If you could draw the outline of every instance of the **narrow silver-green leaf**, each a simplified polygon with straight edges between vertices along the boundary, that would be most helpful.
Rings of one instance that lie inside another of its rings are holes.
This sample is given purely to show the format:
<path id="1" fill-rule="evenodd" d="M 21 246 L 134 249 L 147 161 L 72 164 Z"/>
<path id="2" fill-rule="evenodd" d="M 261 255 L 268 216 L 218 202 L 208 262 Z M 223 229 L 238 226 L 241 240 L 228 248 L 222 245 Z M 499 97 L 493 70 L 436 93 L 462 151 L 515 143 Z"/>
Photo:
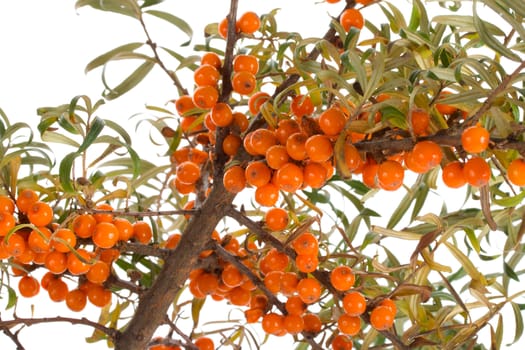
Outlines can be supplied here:
<path id="1" fill-rule="evenodd" d="M 477 13 L 477 1 L 475 0 L 473 2 L 474 25 L 483 43 L 490 48 L 501 55 L 509 59 L 517 62 L 521 62 L 521 58 L 515 53 L 507 47 L 494 37 L 495 34 L 486 23 L 485 21 L 481 20 Z"/>
<path id="2" fill-rule="evenodd" d="M 155 62 L 151 61 L 147 61 L 142 64 L 130 75 L 118 85 L 114 88 L 110 88 L 109 91 L 104 91 L 103 95 L 106 99 L 111 100 L 116 98 L 122 95 L 127 92 L 133 88 L 144 79 L 154 66 Z"/>
<path id="3" fill-rule="evenodd" d="M 104 65 L 108 62 L 112 60 L 117 55 L 122 53 L 131 52 L 143 46 L 143 43 L 135 42 L 137 43 L 131 43 L 120 46 L 105 53 L 97 57 L 91 61 L 86 65 L 85 71 L 86 73 L 96 68 Z"/>
<path id="4" fill-rule="evenodd" d="M 184 33 L 188 36 L 188 41 L 184 42 L 181 46 L 187 46 L 191 41 L 193 34 L 193 30 L 187 22 L 180 18 L 167 12 L 155 10 L 149 10 L 144 12 L 154 16 L 155 16 L 168 22 L 172 24 L 178 28 Z"/>
<path id="5" fill-rule="evenodd" d="M 79 154 L 78 152 L 74 152 L 65 156 L 61 162 L 59 168 L 59 176 L 60 182 L 64 191 L 71 193 L 75 191 L 72 178 L 71 179 L 71 174 L 75 159 Z"/>

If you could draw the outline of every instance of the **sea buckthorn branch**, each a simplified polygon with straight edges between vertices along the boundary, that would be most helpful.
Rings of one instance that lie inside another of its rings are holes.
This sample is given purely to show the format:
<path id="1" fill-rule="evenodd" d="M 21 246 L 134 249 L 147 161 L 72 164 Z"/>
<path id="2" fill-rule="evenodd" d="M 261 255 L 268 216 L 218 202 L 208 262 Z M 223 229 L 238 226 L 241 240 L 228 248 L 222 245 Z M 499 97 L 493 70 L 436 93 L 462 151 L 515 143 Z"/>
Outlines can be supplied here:
<path id="1" fill-rule="evenodd" d="M 240 224 L 245 226 L 258 236 L 260 239 L 269 243 L 274 247 L 281 251 L 285 252 L 291 259 L 295 259 L 297 255 L 295 251 L 284 244 L 265 230 L 262 227 L 242 213 L 231 207 L 227 214 L 234 219 Z M 311 273 L 321 284 L 332 295 L 337 299 L 341 300 L 343 296 L 343 293 L 336 290 L 330 282 L 330 277 L 328 272 L 317 269 Z M 401 350 L 406 350 L 410 348 L 405 345 L 397 335 L 386 330 L 377 331 L 388 339 L 389 339 L 396 349 Z M 413 293 L 425 291 L 429 289 L 424 286 L 420 286 L 402 283 L 391 294 L 396 296 L 396 293 L 409 292 Z M 387 298 L 389 296 L 380 296 L 375 299 L 367 302 L 367 309 L 370 310 L 383 299 Z M 370 323 L 370 319 L 367 312 L 361 316 L 365 322 Z"/>
<path id="2" fill-rule="evenodd" d="M 158 326 L 163 322 L 165 314 L 179 291 L 183 288 L 191 270 L 197 265 L 199 253 L 204 249 L 210 234 L 225 215 L 227 206 L 231 204 L 235 195 L 226 191 L 220 182 L 214 184 L 208 198 L 202 205 L 201 209 L 193 214 L 178 245 L 165 260 L 164 264 L 153 284 L 143 295 L 137 307 L 136 313 L 120 336 L 115 341 L 116 349 L 129 350 L 142 350 L 151 338 Z M 145 319 L 142 315 L 147 314 L 151 316 Z"/>
<path id="3" fill-rule="evenodd" d="M 70 323 L 74 325 L 84 325 L 100 331 L 107 335 L 111 339 L 115 339 L 120 332 L 114 328 L 106 327 L 97 322 L 88 319 L 83 317 L 81 318 L 77 318 L 58 316 L 54 317 L 32 318 L 25 318 L 19 317 L 15 314 L 11 320 L 0 320 L 0 327 L 5 333 L 6 329 L 8 331 L 13 327 L 20 325 L 30 326 L 39 324 L 44 323 L 48 323 L 63 322 Z"/>
<path id="4" fill-rule="evenodd" d="M 257 276 L 245 265 L 235 256 L 229 253 L 226 249 L 216 242 L 213 242 L 213 249 L 219 257 L 232 264 L 233 264 L 255 284 L 258 289 L 262 291 L 267 298 L 270 304 L 276 306 L 281 313 L 287 314 L 286 308 L 282 302 L 270 291 L 266 287 L 263 281 Z M 313 349 L 322 350 L 323 348 L 318 344 L 314 340 L 307 332 L 303 332 L 304 340 L 308 342 L 311 345 Z"/>
<path id="5" fill-rule="evenodd" d="M 497 87 L 491 91 L 482 105 L 474 114 L 466 119 L 464 126 L 467 127 L 476 124 L 481 116 L 483 116 L 491 107 L 495 99 L 503 92 L 511 86 L 516 78 L 520 75 L 521 71 L 525 69 L 525 61 L 522 61 L 516 68 L 513 72 L 505 76 Z"/>
<path id="6" fill-rule="evenodd" d="M 275 90 L 272 96 L 272 99 L 277 97 L 284 91 L 297 82 L 298 82 L 301 77 L 301 75 L 297 73 L 293 73 L 288 76 Z M 261 113 L 259 112 L 250 122 L 246 134 L 252 131 L 260 128 L 264 126 L 266 122 Z M 331 43 L 335 43 L 338 39 L 336 30 L 332 27 L 330 27 L 327 32 L 323 35 L 323 39 Z M 314 48 L 308 55 L 306 59 L 314 61 L 318 58 L 320 54 L 320 49 Z M 355 7 L 355 0 L 349 0 L 344 8 L 341 13 L 346 9 Z M 286 96 L 282 96 L 282 102 Z"/>
<path id="7" fill-rule="evenodd" d="M 158 54 L 157 45 L 153 40 L 150 35 L 142 15 L 138 19 L 142 27 L 147 39 L 146 43 L 151 49 L 153 53 L 156 62 L 159 66 L 169 77 L 173 82 L 177 89 L 180 95 L 183 95 L 188 93 L 186 88 L 182 84 L 177 76 L 174 71 L 168 69 Z"/>

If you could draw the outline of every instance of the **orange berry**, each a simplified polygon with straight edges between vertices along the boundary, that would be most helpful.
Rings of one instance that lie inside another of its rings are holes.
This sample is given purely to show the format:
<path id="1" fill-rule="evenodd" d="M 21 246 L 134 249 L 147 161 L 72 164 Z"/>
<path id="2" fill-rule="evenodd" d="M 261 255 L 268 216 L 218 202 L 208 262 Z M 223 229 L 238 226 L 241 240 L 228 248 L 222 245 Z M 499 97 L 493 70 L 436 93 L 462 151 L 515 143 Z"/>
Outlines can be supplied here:
<path id="1" fill-rule="evenodd" d="M 113 223 L 107 222 L 99 222 L 96 226 L 94 232 L 92 236 L 93 243 L 97 246 L 101 248 L 110 248 L 114 246 L 118 242 L 119 238 L 119 232 L 117 228 Z"/>
<path id="2" fill-rule="evenodd" d="M 241 139 L 238 135 L 232 134 L 228 134 L 224 139 L 222 145 L 223 152 L 227 155 L 232 156 L 236 155 L 241 144 Z"/>
<path id="3" fill-rule="evenodd" d="M 265 155 L 267 150 L 272 146 L 277 144 L 277 139 L 274 131 L 269 130 L 261 128 L 254 131 L 251 134 L 250 140 L 251 146 L 256 153 L 255 154 L 261 155 Z"/>
<path id="4" fill-rule="evenodd" d="M 272 169 L 278 169 L 290 161 L 289 156 L 285 146 L 281 145 L 273 145 L 267 149 L 265 156 L 266 162 L 268 166 Z"/>
<path id="5" fill-rule="evenodd" d="M 54 250 L 56 251 L 51 251 L 47 254 L 45 258 L 44 265 L 48 270 L 54 274 L 60 274 L 66 271 L 68 266 L 68 254 L 61 252 Z"/>
<path id="6" fill-rule="evenodd" d="M 151 240 L 153 236 L 153 234 L 152 227 L 147 222 L 143 221 L 137 221 L 133 223 L 133 237 L 140 243 L 144 244 L 148 244 Z"/>
<path id="7" fill-rule="evenodd" d="M 179 115 L 182 116 L 191 110 L 196 108 L 195 104 L 194 104 L 191 96 L 187 95 L 184 95 L 175 101 L 175 107 Z"/>
<path id="8" fill-rule="evenodd" d="M 307 255 L 298 254 L 295 259 L 295 263 L 297 268 L 300 272 L 306 273 L 310 273 L 316 270 L 319 264 L 319 262 L 317 254 L 315 255 L 311 255 L 307 254 Z"/>
<path id="9" fill-rule="evenodd" d="M 286 296 L 292 297 L 292 295 L 296 292 L 299 279 L 296 272 L 291 271 L 289 271 L 284 273 L 281 279 L 281 293 Z"/>
<path id="10" fill-rule="evenodd" d="M 263 274 L 267 274 L 272 271 L 284 271 L 287 267 L 289 263 L 289 257 L 283 252 L 278 251 L 276 248 L 272 248 L 260 261 L 260 269 Z"/>
<path id="11" fill-rule="evenodd" d="M 20 233 L 16 232 L 8 236 L 7 240 L 2 240 L 2 244 L 3 244 L 6 251 L 9 255 L 15 257 L 21 255 L 27 248 L 27 244 L 25 239 Z"/>
<path id="12" fill-rule="evenodd" d="M 276 204 L 279 197 L 279 187 L 274 184 L 270 182 L 262 186 L 257 188 L 255 192 L 255 200 L 258 204 L 262 206 L 266 206 L 270 207 Z"/>
<path id="13" fill-rule="evenodd" d="M 194 103 L 197 107 L 205 109 L 209 109 L 213 107 L 217 103 L 219 96 L 218 91 L 216 87 L 207 85 L 208 86 L 202 86 L 198 87 L 194 90 L 192 98 Z"/>
<path id="14" fill-rule="evenodd" d="M 265 224 L 270 230 L 275 231 L 280 231 L 284 230 L 287 226 L 289 221 L 288 213 L 285 209 L 279 208 L 270 208 L 266 213 L 264 219 Z"/>
<path id="15" fill-rule="evenodd" d="M 290 314 L 294 315 L 298 315 L 300 316 L 304 314 L 306 310 L 306 305 L 301 299 L 298 295 L 293 295 L 288 298 L 285 304 L 285 308 L 289 315 Z"/>
<path id="16" fill-rule="evenodd" d="M 282 190 L 293 193 L 301 188 L 303 184 L 303 169 L 294 163 L 289 162 L 284 165 L 276 171 L 275 178 L 275 184 Z"/>
<path id="17" fill-rule="evenodd" d="M 435 106 L 438 111 L 442 114 L 445 115 L 449 115 L 455 113 L 458 109 L 455 107 L 447 104 L 441 103 L 436 103 Z M 441 91 L 440 96 L 439 94 L 438 101 L 442 99 L 448 95 L 452 94 L 452 92 L 450 91 L 444 90 L 446 91 Z"/>
<path id="18" fill-rule="evenodd" d="M 232 264 L 227 264 L 221 273 L 221 279 L 224 284 L 229 287 L 232 288 L 239 286 L 242 282 L 243 280 L 243 276 L 242 274 L 236 266 Z"/>
<path id="19" fill-rule="evenodd" d="M 14 228 L 16 225 L 16 220 L 13 214 L 9 212 L 5 211 L 1 211 L 0 214 L 0 236 L 2 237 L 8 234 L 10 230 Z"/>
<path id="20" fill-rule="evenodd" d="M 386 160 L 380 164 L 377 170 L 377 178 L 379 186 L 383 189 L 391 191 L 396 190 L 402 186 L 404 178 L 404 169 L 402 165 L 398 161 L 390 160 Z"/>
<path id="21" fill-rule="evenodd" d="M 97 284 L 90 284 L 86 291 L 87 298 L 92 305 L 99 307 L 103 307 L 109 304 L 111 300 L 112 295 L 110 291 L 102 286 Z"/>
<path id="22" fill-rule="evenodd" d="M 246 323 L 255 323 L 259 321 L 259 320 L 263 315 L 263 310 L 259 308 L 251 308 L 244 311 L 244 312 Z"/>
<path id="23" fill-rule="evenodd" d="M 263 282 L 265 286 L 271 293 L 276 294 L 280 291 L 281 287 L 281 282 L 284 272 L 279 270 L 272 270 L 274 271 L 269 271 L 264 277 Z"/>
<path id="24" fill-rule="evenodd" d="M 24 275 L 20 280 L 18 284 L 18 289 L 21 296 L 28 298 L 36 296 L 39 293 L 40 287 L 39 281 L 34 277 L 29 275 Z"/>
<path id="25" fill-rule="evenodd" d="M 411 111 L 411 123 L 412 129 L 415 135 L 419 136 L 426 135 L 428 131 L 430 123 L 430 116 L 427 111 L 420 109 L 416 109 Z"/>
<path id="26" fill-rule="evenodd" d="M 285 145 L 289 137 L 293 134 L 301 132 L 300 126 L 296 120 L 292 119 L 284 119 L 279 121 L 277 129 L 275 130 L 275 134 L 278 141 L 281 145 Z"/>
<path id="27" fill-rule="evenodd" d="M 259 67 L 259 63 L 257 57 L 256 57 L 252 55 L 240 54 L 236 56 L 235 57 L 233 61 L 233 72 L 247 71 L 253 74 L 257 74 Z"/>
<path id="28" fill-rule="evenodd" d="M 247 95 L 252 93 L 255 89 L 257 83 L 256 76 L 252 73 L 248 71 L 240 71 L 234 73 L 231 80 L 233 91 L 242 95 Z"/>
<path id="29" fill-rule="evenodd" d="M 221 78 L 220 73 L 217 68 L 209 64 L 205 64 L 198 67 L 194 72 L 194 81 L 197 86 L 207 86 L 205 85 L 216 86 Z"/>
<path id="30" fill-rule="evenodd" d="M 374 329 L 381 331 L 385 330 L 393 326 L 395 316 L 390 308 L 386 306 L 377 306 L 371 311 L 370 316 L 370 323 Z"/>
<path id="31" fill-rule="evenodd" d="M 349 171 L 352 172 L 362 166 L 364 162 L 359 152 L 355 146 L 351 143 L 349 142 L 345 142 L 344 147 L 344 157 L 345 163 L 348 168 Z"/>
<path id="32" fill-rule="evenodd" d="M 397 307 L 395 303 L 392 299 L 386 298 L 379 303 L 379 306 L 384 306 L 388 307 L 391 311 L 391 312 L 395 317 L 395 315 L 397 312 Z"/>
<path id="33" fill-rule="evenodd" d="M 305 232 L 300 235 L 292 242 L 292 246 L 295 251 L 298 255 L 318 255 L 319 246 L 317 238 L 313 234 L 309 232 Z"/>
<path id="34" fill-rule="evenodd" d="M 34 190 L 30 189 L 24 189 L 19 192 L 19 193 L 16 199 L 16 204 L 21 213 L 27 213 L 30 209 L 33 203 L 37 202 L 38 200 L 38 195 Z"/>
<path id="35" fill-rule="evenodd" d="M 74 275 L 80 275 L 84 274 L 89 271 L 91 266 L 90 262 L 91 258 L 90 254 L 86 250 L 82 248 L 78 248 L 75 252 L 71 252 L 67 253 L 67 270 Z"/>
<path id="36" fill-rule="evenodd" d="M 216 274 L 209 272 L 204 272 L 198 276 L 196 280 L 199 291 L 205 295 L 213 294 L 218 288 L 219 284 L 219 280 Z"/>
<path id="37" fill-rule="evenodd" d="M 214 124 L 219 127 L 226 127 L 230 125 L 233 121 L 233 112 L 229 104 L 221 102 L 217 102 L 213 107 L 210 113 L 211 119 Z"/>
<path id="38" fill-rule="evenodd" d="M 355 275 L 350 267 L 343 265 L 339 265 L 333 269 L 330 273 L 330 281 L 332 285 L 336 290 L 341 291 L 346 291 L 353 287 L 355 283 Z"/>
<path id="39" fill-rule="evenodd" d="M 199 337 L 195 342 L 195 346 L 200 350 L 214 350 L 215 348 L 214 341 L 207 337 Z"/>
<path id="40" fill-rule="evenodd" d="M 362 294 L 358 292 L 354 291 L 353 292 L 349 292 L 344 296 L 342 301 L 343 305 L 344 311 L 351 316 L 359 316 L 365 312 L 366 308 L 366 300 Z"/>
<path id="41" fill-rule="evenodd" d="M 55 278 L 53 277 L 49 282 L 47 286 L 47 290 L 49 298 L 53 301 L 56 302 L 60 302 L 65 300 L 67 295 L 69 291 L 68 285 L 60 278 Z"/>
<path id="42" fill-rule="evenodd" d="M 232 193 L 238 193 L 242 191 L 246 186 L 245 170 L 239 165 L 235 165 L 228 168 L 224 173 L 223 180 L 223 184 L 226 190 Z"/>
<path id="43" fill-rule="evenodd" d="M 351 350 L 353 347 L 353 343 L 351 339 L 346 335 L 340 334 L 336 336 L 335 336 L 333 340 L 332 339 L 331 348 L 333 350 Z"/>
<path id="44" fill-rule="evenodd" d="M 438 165 L 441 161 L 443 157 L 443 153 L 440 146 L 434 142 L 429 140 L 425 140 L 416 143 L 411 153 L 412 161 L 422 167 L 428 170 Z"/>
<path id="45" fill-rule="evenodd" d="M 213 52 L 207 52 L 201 57 L 200 64 L 203 65 L 208 64 L 216 68 L 216 69 L 220 69 L 222 65 L 222 63 L 221 59 L 217 53 Z"/>
<path id="46" fill-rule="evenodd" d="M 239 112 L 234 112 L 233 115 L 233 121 L 232 130 L 233 130 L 240 133 L 245 132 L 249 125 L 249 121 L 245 113 Z"/>
<path id="47" fill-rule="evenodd" d="M 27 239 L 27 243 L 28 247 L 36 253 L 41 253 L 50 251 L 50 238 L 52 234 L 48 228 L 44 227 L 40 227 L 31 231 Z"/>
<path id="48" fill-rule="evenodd" d="M 197 182 L 201 175 L 200 166 L 195 163 L 191 161 L 186 161 L 179 164 L 176 169 L 176 175 L 179 180 L 183 183 L 188 184 L 193 184 Z"/>
<path id="49" fill-rule="evenodd" d="M 303 331 L 304 329 L 304 321 L 301 315 L 289 314 L 284 317 L 284 327 L 288 334 L 290 334 L 294 335 L 299 333 Z"/>
<path id="50" fill-rule="evenodd" d="M 343 314 L 339 317 L 338 322 L 338 327 L 341 332 L 351 336 L 354 336 L 358 334 L 361 328 L 361 320 L 359 316 L 351 316 L 347 314 Z"/>
<path id="51" fill-rule="evenodd" d="M 311 277 L 301 279 L 298 283 L 297 288 L 297 292 L 302 301 L 306 304 L 311 304 L 318 301 L 320 297 L 322 289 L 320 283 L 316 279 Z"/>
<path id="52" fill-rule="evenodd" d="M 101 212 L 97 212 L 93 214 L 93 216 L 97 222 L 112 222 L 114 217 L 114 213 L 110 213 L 115 209 L 112 206 L 106 203 L 103 203 L 98 205 L 94 208 L 98 211 L 102 211 Z"/>
<path id="53" fill-rule="evenodd" d="M 363 16 L 360 11 L 354 8 L 350 8 L 345 10 L 344 10 L 340 17 L 340 23 L 344 30 L 348 32 L 352 27 L 354 27 L 358 29 L 362 28 L 364 24 L 364 20 Z"/>
<path id="54" fill-rule="evenodd" d="M 15 206 L 15 202 L 8 196 L 4 195 L 0 195 L 0 212 L 6 212 L 12 214 L 14 213 Z"/>
<path id="55" fill-rule="evenodd" d="M 286 148 L 289 156 L 293 159 L 299 161 L 306 159 L 307 155 L 306 146 L 306 141 L 308 140 L 308 136 L 302 132 L 298 132 L 289 136 L 286 142 Z"/>
<path id="56" fill-rule="evenodd" d="M 321 188 L 326 182 L 328 178 L 327 167 L 323 163 L 313 162 L 308 162 L 303 168 L 303 178 L 304 186 L 314 188 Z"/>
<path id="57" fill-rule="evenodd" d="M 97 284 L 101 284 L 106 281 L 110 274 L 110 270 L 109 266 L 106 262 L 99 260 L 92 265 L 90 267 L 86 274 L 86 276 L 87 280 L 93 283 Z"/>
<path id="58" fill-rule="evenodd" d="M 228 26 L 229 28 L 228 18 L 223 18 L 219 23 L 218 28 L 218 32 L 221 37 L 225 39 L 227 38 L 228 34 Z"/>
<path id="59" fill-rule="evenodd" d="M 466 128 L 462 133 L 461 138 L 461 142 L 463 147 L 466 152 L 473 153 L 479 153 L 484 151 L 487 149 L 490 139 L 490 135 L 486 128 L 477 125 Z"/>
<path id="60" fill-rule="evenodd" d="M 263 316 L 261 324 L 263 329 L 267 334 L 280 335 L 284 329 L 284 316 L 281 315 L 273 312 L 272 312 Z"/>
<path id="61" fill-rule="evenodd" d="M 96 218 L 91 214 L 86 214 L 81 214 L 75 217 L 72 224 L 73 230 L 76 235 L 81 238 L 87 238 L 91 237 L 95 229 L 97 222 Z"/>
<path id="62" fill-rule="evenodd" d="M 346 122 L 346 118 L 344 114 L 340 108 L 336 107 L 331 107 L 321 113 L 318 120 L 320 129 L 328 136 L 334 136 L 339 134 L 344 128 Z"/>
<path id="63" fill-rule="evenodd" d="M 485 185 L 489 182 L 491 174 L 491 170 L 489 165 L 483 158 L 475 156 L 467 160 L 463 167 L 463 172 L 466 180 L 471 186 L 480 187 Z"/>
<path id="64" fill-rule="evenodd" d="M 317 314 L 309 313 L 303 315 L 304 327 L 304 331 L 313 334 L 318 334 L 321 330 L 322 326 L 322 322 Z"/>
<path id="65" fill-rule="evenodd" d="M 77 240 L 75 233 L 71 229 L 67 228 L 58 228 L 52 235 L 50 244 L 51 248 L 57 251 L 62 252 L 68 252 L 71 248 L 75 247 Z"/>
<path id="66" fill-rule="evenodd" d="M 299 119 L 303 117 L 311 114 L 314 112 L 315 108 L 311 99 L 308 95 L 296 95 L 292 100 L 290 107 L 291 112 Z"/>
<path id="67" fill-rule="evenodd" d="M 132 238 L 133 234 L 133 227 L 131 223 L 128 219 L 119 217 L 115 217 L 117 218 L 114 218 L 112 223 L 114 224 L 118 231 L 118 240 L 123 241 L 127 241 Z"/>
<path id="68" fill-rule="evenodd" d="M 263 91 L 258 91 L 254 93 L 253 93 L 248 100 L 248 102 L 249 112 L 253 115 L 254 115 L 258 114 L 262 105 L 266 102 L 270 100 L 271 96 L 267 93 Z"/>
<path id="69" fill-rule="evenodd" d="M 308 138 L 305 143 L 305 148 L 307 156 L 314 162 L 323 162 L 328 160 L 332 157 L 333 153 L 333 148 L 332 143 L 329 138 L 325 135 L 317 134 L 318 135 L 313 135 Z"/>
<path id="70" fill-rule="evenodd" d="M 254 12 L 251 11 L 243 13 L 237 20 L 236 27 L 241 33 L 252 34 L 259 30 L 261 23 L 259 16 Z"/>
<path id="71" fill-rule="evenodd" d="M 361 176 L 362 174 L 362 180 L 365 185 L 370 188 L 377 188 L 378 186 L 376 179 L 378 171 L 379 166 L 375 161 L 371 160 L 367 160 L 365 164 L 363 166 Z"/>
<path id="72" fill-rule="evenodd" d="M 260 161 L 252 161 L 246 166 L 245 170 L 245 174 L 246 182 L 250 185 L 256 187 L 260 187 L 270 182 L 272 175 L 272 171 L 264 162 Z"/>
<path id="73" fill-rule="evenodd" d="M 507 169 L 507 175 L 510 182 L 517 186 L 521 187 L 525 186 L 525 160 L 521 158 L 517 158 L 510 162 L 510 163 Z"/>
<path id="74" fill-rule="evenodd" d="M 68 292 L 65 299 L 67 307 L 71 310 L 75 312 L 79 312 L 83 310 L 85 307 L 87 303 L 87 296 L 85 292 L 83 290 L 79 289 L 75 289 Z"/>
<path id="75" fill-rule="evenodd" d="M 442 179 L 445 185 L 451 188 L 457 188 L 461 187 L 466 184 L 465 175 L 463 171 L 463 164 L 459 161 L 453 161 L 446 164 L 442 169 Z"/>

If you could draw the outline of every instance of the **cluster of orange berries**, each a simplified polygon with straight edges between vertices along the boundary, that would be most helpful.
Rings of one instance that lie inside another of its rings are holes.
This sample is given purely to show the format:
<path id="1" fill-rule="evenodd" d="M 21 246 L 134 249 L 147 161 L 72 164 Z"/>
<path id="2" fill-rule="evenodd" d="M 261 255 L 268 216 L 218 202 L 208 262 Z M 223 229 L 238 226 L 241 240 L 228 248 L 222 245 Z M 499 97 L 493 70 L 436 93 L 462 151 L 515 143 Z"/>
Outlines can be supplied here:
<path id="1" fill-rule="evenodd" d="M 304 332 L 313 336 L 321 332 L 323 322 L 317 313 L 308 310 L 309 306 L 320 301 L 324 287 L 320 281 L 308 274 L 318 269 L 319 244 L 316 236 L 310 232 L 303 232 L 291 242 L 295 258 L 293 262 L 288 254 L 275 248 L 259 248 L 252 241 L 243 248 L 236 238 L 228 236 L 222 239 L 215 230 L 212 236 L 230 253 L 238 258 L 237 262 L 250 269 L 260 282 L 255 282 L 242 272 L 236 264 L 219 259 L 217 264 L 212 264 L 207 268 L 194 269 L 190 274 L 189 290 L 195 298 L 204 298 L 210 295 L 214 301 L 226 300 L 233 305 L 245 307 L 244 314 L 247 323 L 261 322 L 262 329 L 269 335 L 282 336 L 288 334 L 295 335 Z M 332 340 L 332 349 L 340 349 L 341 342 L 352 345 L 351 337 L 358 334 L 362 326 L 361 317 L 367 310 L 367 301 L 361 293 L 353 289 L 356 279 L 354 272 L 350 267 L 342 265 L 330 270 L 330 285 L 341 294 L 341 305 L 342 312 L 337 321 L 338 335 Z M 380 331 L 389 329 L 393 324 L 396 313 L 396 304 L 390 299 L 384 299 L 368 313 L 371 326 Z M 277 299 L 282 300 L 285 311 L 274 310 L 273 300 L 269 300 L 267 292 L 271 293 Z M 201 252 L 201 258 L 209 257 L 213 251 Z M 181 236 L 177 235 L 177 239 L 168 239 L 175 244 L 169 247 L 174 248 Z M 265 290 L 258 288 L 258 284 L 263 285 Z"/>
<path id="2" fill-rule="evenodd" d="M 118 258 L 119 252 L 113 247 L 120 241 L 127 241 L 131 239 L 146 244 L 152 239 L 152 229 L 146 222 L 140 221 L 132 223 L 125 218 L 115 217 L 111 212 L 114 208 L 104 203 L 96 207 L 101 212 L 80 214 L 64 225 L 55 224 L 53 208 L 47 203 L 39 200 L 38 194 L 33 189 L 22 189 L 15 200 L 5 195 L 0 195 L 0 259 L 8 259 L 14 276 L 21 276 L 18 285 L 20 295 L 28 298 L 37 295 L 41 287 L 48 292 L 49 298 L 55 302 L 65 301 L 68 307 L 74 311 L 81 311 L 89 300 L 95 306 L 103 307 L 111 301 L 111 291 L 104 286 L 111 273 L 111 267 L 114 260 Z M 61 278 L 65 274 L 79 277 L 79 285 L 70 291 L 68 284 Z M 40 281 L 30 273 L 41 266 L 47 270 Z M 93 248 L 88 251 L 88 245 Z"/>
<path id="3" fill-rule="evenodd" d="M 203 336 L 196 339 L 192 344 L 199 350 L 215 350 L 215 346 L 213 341 L 210 337 Z M 159 344 L 149 346 L 147 350 L 182 350 L 181 346 L 175 345 L 170 345 L 162 344 L 163 339 L 159 337 L 153 340 L 153 342 L 159 342 Z"/>

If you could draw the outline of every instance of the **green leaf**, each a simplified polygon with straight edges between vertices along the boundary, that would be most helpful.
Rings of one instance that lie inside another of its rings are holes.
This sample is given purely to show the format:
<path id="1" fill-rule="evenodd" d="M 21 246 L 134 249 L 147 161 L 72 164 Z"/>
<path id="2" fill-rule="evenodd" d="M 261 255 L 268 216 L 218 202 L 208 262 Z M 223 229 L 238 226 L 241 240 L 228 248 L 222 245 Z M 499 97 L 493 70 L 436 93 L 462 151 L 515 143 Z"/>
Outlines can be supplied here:
<path id="1" fill-rule="evenodd" d="M 83 152 L 88 149 L 88 148 L 91 144 L 97 140 L 97 138 L 104 127 L 105 123 L 103 119 L 97 117 L 95 118 L 94 118 L 91 124 L 88 132 L 83 142 L 80 146 L 78 150 L 78 152 Z"/>
<path id="2" fill-rule="evenodd" d="M 511 303 L 515 318 L 515 336 L 513 341 L 512 344 L 514 344 L 520 339 L 522 335 L 524 330 L 523 315 L 521 310 L 519 304 L 515 303 L 516 302 L 511 302 Z"/>
<path id="3" fill-rule="evenodd" d="M 519 281 L 519 277 L 518 276 L 512 268 L 508 263 L 504 262 L 504 272 L 507 276 L 516 281 Z"/>
<path id="4" fill-rule="evenodd" d="M 61 133 L 52 131 L 48 131 L 41 135 L 42 140 L 46 142 L 50 142 L 59 143 L 71 146 L 76 148 L 80 147 L 80 144 L 76 141 L 72 139 Z"/>
<path id="5" fill-rule="evenodd" d="M 96 68 L 104 65 L 116 57 L 120 54 L 125 53 L 129 53 L 143 46 L 145 44 L 136 42 L 138 43 L 131 43 L 120 46 L 105 53 L 97 57 L 91 61 L 86 65 L 85 72 L 86 73 Z"/>
<path id="6" fill-rule="evenodd" d="M 17 302 L 17 298 L 18 299 L 16 291 L 11 287 L 7 284 L 3 284 L 2 286 L 6 288 L 7 288 L 8 294 L 8 302 L 6 306 L 6 310 L 7 310 L 15 306 Z"/>
<path id="7" fill-rule="evenodd" d="M 511 196 L 503 198 L 497 198 L 499 199 L 493 198 L 492 201 L 493 203 L 506 208 L 510 207 L 514 207 L 518 205 L 523 202 L 523 200 L 525 197 L 525 191 L 523 191 L 518 194 L 514 196 Z"/>
<path id="8" fill-rule="evenodd" d="M 206 298 L 194 298 L 192 299 L 191 308 L 191 313 L 193 321 L 194 328 L 196 328 L 199 323 L 200 317 L 200 313 L 203 307 L 206 300 Z"/>
<path id="9" fill-rule="evenodd" d="M 181 46 L 188 46 L 191 41 L 193 35 L 193 31 L 189 24 L 182 19 L 169 13 L 161 11 L 155 10 L 149 10 L 144 12 L 154 16 L 155 16 L 168 22 L 172 24 L 178 28 L 184 33 L 188 36 L 188 41 L 184 42 Z"/>
<path id="10" fill-rule="evenodd" d="M 141 10 L 136 1 L 134 0 L 78 0 L 75 5 L 75 9 L 86 6 L 90 6 L 95 9 L 105 11 L 117 13 L 139 19 L 141 16 Z"/>
<path id="11" fill-rule="evenodd" d="M 473 2 L 474 25 L 483 43 L 490 48 L 501 55 L 509 59 L 517 62 L 521 62 L 521 57 L 515 53 L 507 47 L 494 37 L 494 35 L 497 35 L 497 30 L 496 33 L 487 25 L 485 21 L 481 20 L 477 13 L 477 1 L 475 0 Z"/>
<path id="12" fill-rule="evenodd" d="M 116 98 L 122 95 L 127 92 L 133 88 L 144 79 L 154 66 L 156 62 L 150 61 L 146 61 L 141 65 L 129 76 L 118 85 L 114 88 L 108 88 L 109 91 L 104 91 L 103 95 L 106 99 L 111 100 Z"/>
<path id="13" fill-rule="evenodd" d="M 77 158 L 80 154 L 77 152 L 72 152 L 64 157 L 60 164 L 59 169 L 59 176 L 60 182 L 64 191 L 71 193 L 75 192 L 75 191 L 71 177 L 71 173 L 76 156 Z"/>

